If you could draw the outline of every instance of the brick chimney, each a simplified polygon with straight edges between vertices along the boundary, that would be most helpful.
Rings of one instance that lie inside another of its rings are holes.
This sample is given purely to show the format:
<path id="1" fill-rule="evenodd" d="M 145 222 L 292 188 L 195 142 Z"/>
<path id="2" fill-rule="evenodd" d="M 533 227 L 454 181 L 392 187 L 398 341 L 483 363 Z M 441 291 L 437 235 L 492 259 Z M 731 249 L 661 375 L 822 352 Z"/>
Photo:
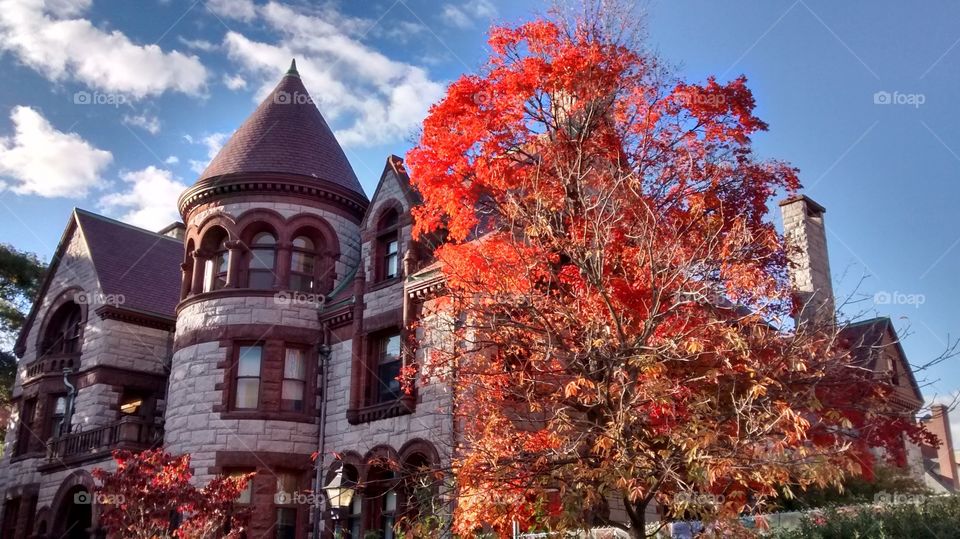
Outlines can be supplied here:
<path id="1" fill-rule="evenodd" d="M 922 422 L 928 430 L 937 436 L 941 444 L 937 451 L 937 458 L 939 466 L 939 473 L 947 482 L 952 483 L 952 490 L 960 490 L 960 478 L 958 478 L 957 463 L 952 441 L 948 409 L 945 405 L 940 404 L 931 406 L 931 415 Z"/>
<path id="2" fill-rule="evenodd" d="M 835 308 L 824 221 L 825 208 L 805 195 L 798 195 L 785 199 L 779 203 L 782 215 L 790 265 L 790 272 L 792 284 L 800 302 L 801 309 L 797 316 L 797 326 L 810 323 L 825 324 L 835 324 Z"/>

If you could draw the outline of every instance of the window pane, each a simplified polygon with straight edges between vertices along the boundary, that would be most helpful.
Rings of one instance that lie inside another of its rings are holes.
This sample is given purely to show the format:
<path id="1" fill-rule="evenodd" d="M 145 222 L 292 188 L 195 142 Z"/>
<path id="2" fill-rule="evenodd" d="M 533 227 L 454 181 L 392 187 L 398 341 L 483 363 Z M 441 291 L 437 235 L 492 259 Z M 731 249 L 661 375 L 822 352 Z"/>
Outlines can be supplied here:
<path id="1" fill-rule="evenodd" d="M 381 363 L 385 363 L 395 361 L 400 357 L 401 347 L 401 339 L 399 333 L 385 337 L 381 342 L 381 349 L 379 361 Z"/>
<path id="2" fill-rule="evenodd" d="M 252 502 L 253 478 L 250 478 L 245 488 L 236 499 L 236 503 L 244 504 L 248 504 Z M 237 477 L 245 475 L 253 471 L 252 469 L 248 471 L 235 471 L 228 474 L 232 477 Z"/>
<path id="3" fill-rule="evenodd" d="M 277 508 L 276 535 L 277 539 L 296 539 L 296 521 L 297 513 L 295 508 Z"/>
<path id="4" fill-rule="evenodd" d="M 228 269 L 228 255 L 225 251 L 216 255 L 216 261 L 218 269 L 218 273 L 226 273 Z"/>
<path id="5" fill-rule="evenodd" d="M 383 508 L 385 512 L 393 512 L 396 510 L 397 500 L 397 495 L 395 491 L 388 491 L 384 498 L 384 508 Z"/>
<path id="6" fill-rule="evenodd" d="M 291 271 L 300 273 L 313 274 L 315 266 L 315 256 L 311 254 L 299 252 L 293 252 L 291 260 Z"/>
<path id="7" fill-rule="evenodd" d="M 243 378 L 237 380 L 237 385 L 236 408 L 249 409 L 257 408 L 258 404 L 259 386 L 259 378 Z"/>
<path id="8" fill-rule="evenodd" d="M 255 289 L 269 289 L 273 287 L 274 279 L 274 275 L 272 271 L 252 270 L 249 275 L 249 287 Z"/>
<path id="9" fill-rule="evenodd" d="M 298 411 L 302 411 L 303 407 L 304 386 L 304 382 L 292 380 L 284 380 L 282 383 L 282 405 L 284 409 Z"/>
<path id="10" fill-rule="evenodd" d="M 284 493 L 288 494 L 292 494 L 298 490 L 298 478 L 295 474 L 287 472 L 281 472 L 276 475 L 276 487 L 277 489 L 276 494 Z"/>
<path id="11" fill-rule="evenodd" d="M 396 361 L 389 363 L 381 364 L 378 369 L 379 393 L 379 402 L 385 402 L 399 398 L 401 392 L 400 383 L 397 379 L 400 373 L 400 361 Z"/>
<path id="12" fill-rule="evenodd" d="M 54 408 L 54 415 L 64 415 L 66 410 L 66 397 L 57 397 Z"/>
<path id="13" fill-rule="evenodd" d="M 250 269 L 274 269 L 275 252 L 273 249 L 253 249 L 251 252 Z"/>
<path id="14" fill-rule="evenodd" d="M 306 376 L 306 370 L 305 351 L 301 349 L 290 348 L 286 350 L 284 370 L 284 378 L 290 379 L 305 380 Z"/>
<path id="15" fill-rule="evenodd" d="M 275 237 L 268 232 L 262 232 L 255 235 L 252 241 L 252 245 L 272 245 L 276 243 Z"/>
<path id="16" fill-rule="evenodd" d="M 396 254 L 387 256 L 386 262 L 385 277 L 390 278 L 398 276 L 398 258 Z"/>
<path id="17" fill-rule="evenodd" d="M 292 274 L 290 277 L 290 289 L 303 292 L 311 292 L 314 288 L 314 281 L 312 277 L 308 275 L 304 275 Z"/>
<path id="18" fill-rule="evenodd" d="M 262 349 L 260 346 L 245 346 L 240 348 L 239 355 L 239 359 L 238 376 L 244 377 L 249 376 L 256 377 L 260 377 L 260 365 Z"/>
<path id="19" fill-rule="evenodd" d="M 212 291 L 214 288 L 214 262 L 211 260 L 207 260 L 204 265 L 204 272 L 203 291 L 206 292 Z"/>
<path id="20" fill-rule="evenodd" d="M 308 250 L 313 250 L 314 246 L 313 242 L 308 238 L 303 236 L 299 236 L 294 239 L 292 243 L 294 248 L 298 248 Z"/>
<path id="21" fill-rule="evenodd" d="M 388 255 L 396 254 L 398 251 L 398 240 L 392 240 L 387 243 L 385 253 Z"/>

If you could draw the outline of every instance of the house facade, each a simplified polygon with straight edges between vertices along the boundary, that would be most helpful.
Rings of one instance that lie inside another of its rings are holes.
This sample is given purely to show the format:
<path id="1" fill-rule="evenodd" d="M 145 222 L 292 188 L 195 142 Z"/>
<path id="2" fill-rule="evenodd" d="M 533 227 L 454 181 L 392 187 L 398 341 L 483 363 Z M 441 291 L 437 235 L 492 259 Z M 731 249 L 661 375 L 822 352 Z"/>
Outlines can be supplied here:
<path id="1" fill-rule="evenodd" d="M 110 451 L 164 446 L 171 453 L 189 453 L 198 484 L 217 474 L 256 474 L 238 502 L 253 510 L 249 537 L 308 538 L 317 530 L 330 537 L 330 522 L 321 518 L 313 492 L 332 478 L 335 469 L 362 485 L 340 522 L 357 539 L 372 531 L 390 539 L 393 525 L 414 505 L 419 470 L 445 466 L 455 445 L 449 393 L 443 384 L 427 384 L 404 392 L 395 378 L 423 350 L 443 341 L 445 321 L 427 320 L 415 336 L 407 332 L 441 283 L 437 271 L 430 271 L 428 247 L 411 242 L 411 207 L 418 202 L 400 157 L 388 156 L 372 199 L 367 197 L 339 144 L 292 66 L 273 91 L 246 120 L 177 203 L 184 222 L 154 233 L 78 209 L 71 215 L 43 286 L 15 347 L 20 360 L 12 415 L 0 468 L 0 539 L 95 536 L 99 532 L 91 469 L 111 467 Z M 822 207 L 803 196 L 783 204 L 785 226 L 808 255 L 798 269 L 796 286 L 832 306 Z M 921 398 L 901 348 L 889 345 L 877 368 L 901 370 L 905 413 L 919 409 Z M 891 326 L 873 321 L 861 337 L 897 340 Z"/>
<path id="2" fill-rule="evenodd" d="M 342 462 L 344 475 L 367 486 L 355 496 L 343 523 L 358 537 L 371 530 L 389 538 L 408 501 L 412 472 L 447 460 L 453 432 L 444 390 L 434 385 L 403 392 L 396 377 L 411 358 L 406 330 L 432 280 L 409 283 L 405 276 L 419 265 L 419 250 L 410 242 L 410 208 L 416 201 L 400 157 L 389 156 L 372 199 L 368 199 L 340 146 L 292 66 L 273 91 L 235 133 L 178 203 L 184 223 L 155 234 L 81 210 L 74 211 L 51 265 L 50 275 L 16 346 L 21 360 L 15 390 L 16 408 L 0 472 L 4 494 L 2 538 L 91 536 L 98 528 L 91 469 L 111 466 L 110 451 L 119 448 L 141 449 L 163 445 L 172 453 L 189 453 L 196 480 L 202 484 L 216 474 L 257 473 L 239 502 L 252 508 L 251 537 L 308 538 L 318 514 L 314 488 L 319 477 L 322 486 Z"/>

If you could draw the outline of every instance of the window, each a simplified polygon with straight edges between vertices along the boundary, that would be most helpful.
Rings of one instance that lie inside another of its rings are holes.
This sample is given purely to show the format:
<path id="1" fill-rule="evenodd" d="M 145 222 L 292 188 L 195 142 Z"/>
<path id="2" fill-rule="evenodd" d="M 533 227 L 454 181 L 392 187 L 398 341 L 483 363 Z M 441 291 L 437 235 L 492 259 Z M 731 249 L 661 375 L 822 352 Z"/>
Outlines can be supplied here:
<path id="1" fill-rule="evenodd" d="M 121 399 L 120 408 L 121 415 L 137 415 L 140 411 L 143 405 L 144 401 L 143 397 L 134 393 L 125 393 Z"/>
<path id="2" fill-rule="evenodd" d="M 20 455 L 29 451 L 33 434 L 32 428 L 36 409 L 36 397 L 24 400 L 21 410 L 15 449 L 15 454 Z"/>
<path id="3" fill-rule="evenodd" d="M 250 247 L 250 259 L 249 264 L 248 287 L 255 289 L 270 289 L 274 287 L 275 278 L 276 246 L 276 238 L 270 232 L 260 232 L 253 237 Z"/>
<path id="4" fill-rule="evenodd" d="M 43 354 L 72 354 L 80 352 L 80 341 L 82 325 L 82 311 L 80 305 L 73 301 L 69 301 L 58 308 L 50 319 L 44 335 L 43 346 Z"/>
<path id="5" fill-rule="evenodd" d="M 349 532 L 349 539 L 361 539 L 362 513 L 362 509 L 364 501 L 362 495 L 358 493 L 353 496 L 346 520 L 346 528 Z"/>
<path id="6" fill-rule="evenodd" d="M 306 379 L 306 350 L 297 348 L 287 348 L 285 352 L 281 397 L 281 409 L 300 412 L 304 410 Z"/>
<path id="7" fill-rule="evenodd" d="M 391 210 L 382 218 L 378 226 L 377 250 L 379 259 L 377 280 L 385 280 L 394 278 L 399 275 L 399 238 L 398 231 L 399 219 L 396 211 Z"/>
<path id="8" fill-rule="evenodd" d="M 236 409 L 258 409 L 259 401 L 260 379 L 262 352 L 262 346 L 240 346 L 237 361 L 237 374 L 235 404 Z"/>
<path id="9" fill-rule="evenodd" d="M 395 400 L 400 397 L 400 383 L 398 379 L 401 366 L 401 338 L 399 330 L 382 336 L 376 342 L 377 371 L 377 402 L 385 402 Z"/>
<path id="10" fill-rule="evenodd" d="M 208 292 L 224 288 L 227 282 L 228 262 L 229 258 L 228 251 L 226 247 L 226 236 L 218 244 L 212 257 L 205 262 L 204 275 L 203 291 Z"/>
<path id="11" fill-rule="evenodd" d="M 3 522 L 2 539 L 14 539 L 16 533 L 20 509 L 20 498 L 19 497 L 6 500 L 4 505 Z"/>
<path id="12" fill-rule="evenodd" d="M 383 503 L 381 511 L 381 537 L 384 539 L 394 539 L 394 528 L 396 524 L 397 494 L 393 489 L 385 493 L 382 500 Z"/>
<path id="13" fill-rule="evenodd" d="M 61 395 L 53 397 L 53 403 L 51 415 L 50 431 L 46 436 L 59 437 L 68 433 L 63 431 L 65 428 L 64 421 L 66 412 L 67 398 Z"/>
<path id="14" fill-rule="evenodd" d="M 305 292 L 312 292 L 316 290 L 317 286 L 315 273 L 317 266 L 316 262 L 317 258 L 315 243 L 309 238 L 305 236 L 297 236 L 292 243 L 291 263 L 290 272 L 290 289 Z"/>
<path id="15" fill-rule="evenodd" d="M 277 539 L 296 539 L 297 510 L 294 504 L 295 500 L 294 494 L 297 492 L 298 482 L 298 477 L 291 473 L 282 472 L 277 475 L 277 491 L 275 495 L 275 502 L 277 506 L 276 519 L 275 526 Z"/>
<path id="16" fill-rule="evenodd" d="M 248 504 L 252 503 L 253 487 L 253 483 L 255 478 L 251 477 L 248 481 L 246 486 L 236 499 L 234 503 L 241 504 Z M 247 475 L 256 471 L 251 469 L 252 470 L 237 470 L 231 471 L 228 475 L 231 477 L 238 477 Z"/>

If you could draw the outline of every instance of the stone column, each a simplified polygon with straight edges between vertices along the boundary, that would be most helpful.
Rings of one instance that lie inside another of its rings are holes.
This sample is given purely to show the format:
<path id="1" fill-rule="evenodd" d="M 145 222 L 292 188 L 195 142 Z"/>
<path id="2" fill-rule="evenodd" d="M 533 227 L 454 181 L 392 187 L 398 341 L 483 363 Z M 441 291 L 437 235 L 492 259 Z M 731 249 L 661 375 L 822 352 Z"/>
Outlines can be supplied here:
<path id="1" fill-rule="evenodd" d="M 282 242 L 277 245 L 275 267 L 275 273 L 274 288 L 284 289 L 289 287 L 289 277 L 291 266 L 292 244 L 288 242 Z"/>
<path id="2" fill-rule="evenodd" d="M 242 254 L 246 251 L 245 246 L 240 240 L 231 240 L 224 243 L 229 252 L 228 259 L 227 282 L 224 288 L 239 288 L 239 274 L 241 266 Z"/>
<path id="3" fill-rule="evenodd" d="M 205 266 L 209 256 L 206 252 L 197 250 L 190 254 L 194 258 L 193 265 L 193 272 L 191 288 L 191 295 L 194 295 L 203 292 L 203 283 Z"/>
<path id="4" fill-rule="evenodd" d="M 182 300 L 186 298 L 191 292 L 193 277 L 193 263 L 185 262 L 181 264 L 182 282 L 181 280 L 180 299 Z"/>

